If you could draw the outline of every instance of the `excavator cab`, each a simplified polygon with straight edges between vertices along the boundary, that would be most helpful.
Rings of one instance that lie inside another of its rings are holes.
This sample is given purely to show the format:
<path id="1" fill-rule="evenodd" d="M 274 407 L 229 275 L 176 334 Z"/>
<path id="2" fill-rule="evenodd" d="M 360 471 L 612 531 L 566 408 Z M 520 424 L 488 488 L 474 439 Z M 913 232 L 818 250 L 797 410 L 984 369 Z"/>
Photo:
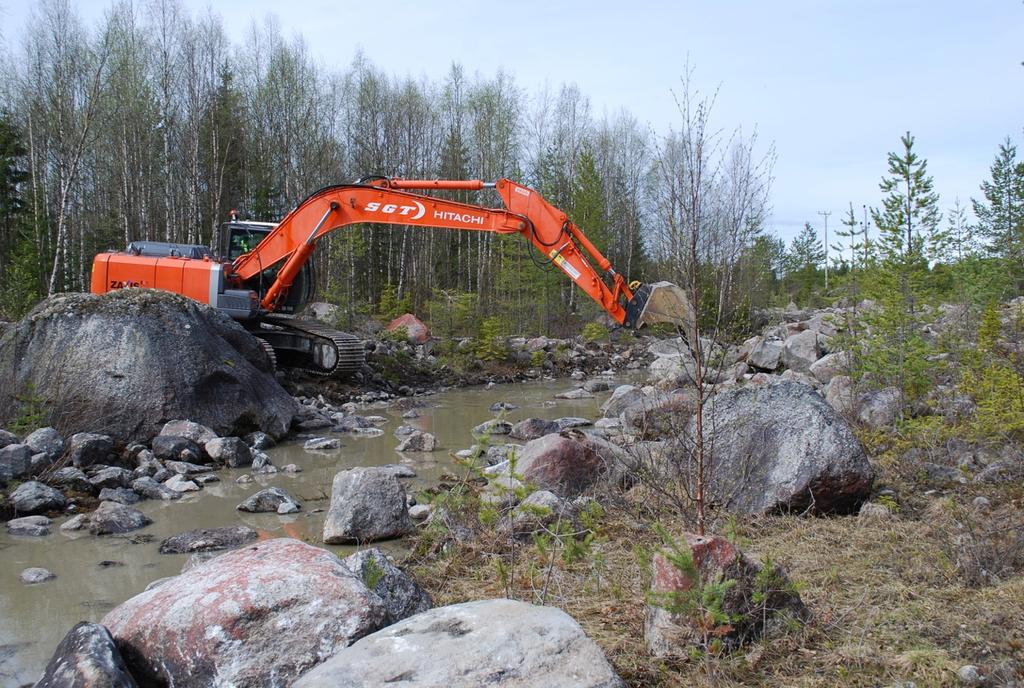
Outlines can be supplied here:
<path id="1" fill-rule="evenodd" d="M 226 261 L 234 261 L 242 255 L 252 252 L 260 243 L 277 225 L 273 223 L 234 220 L 221 225 L 220 257 Z M 313 261 L 308 261 L 302 268 L 292 284 L 285 298 L 280 302 L 277 312 L 284 314 L 293 314 L 315 299 L 315 277 Z M 262 298 L 266 291 L 275 281 L 280 265 L 274 265 L 265 267 L 256 277 L 251 279 L 245 284 Z"/>

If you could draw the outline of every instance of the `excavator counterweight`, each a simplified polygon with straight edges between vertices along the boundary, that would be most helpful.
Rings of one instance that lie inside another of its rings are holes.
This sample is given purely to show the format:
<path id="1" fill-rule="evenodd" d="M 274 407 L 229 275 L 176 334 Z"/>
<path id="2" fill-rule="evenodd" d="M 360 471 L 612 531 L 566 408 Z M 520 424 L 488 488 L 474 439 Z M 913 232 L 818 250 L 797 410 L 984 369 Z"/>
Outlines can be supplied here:
<path id="1" fill-rule="evenodd" d="M 683 291 L 667 281 L 631 287 L 578 226 L 534 190 L 505 178 L 489 184 L 480 180 L 416 180 L 373 178 L 365 182 L 326 187 L 307 198 L 278 223 L 228 223 L 220 256 L 212 256 L 202 247 L 151 243 L 133 243 L 127 252 L 110 252 L 96 255 L 91 283 L 94 294 L 130 286 L 165 289 L 208 304 L 242 322 L 254 334 L 272 346 L 279 362 L 320 374 L 347 374 L 362 367 L 362 348 L 355 337 L 286 317 L 301 310 L 313 297 L 312 256 L 321 237 L 355 223 L 385 224 L 518 234 L 603 308 L 616 322 L 633 329 L 661 321 L 677 325 L 690 337 L 694 327 L 693 311 Z M 435 190 L 495 190 L 506 207 L 494 208 L 456 202 L 422 193 Z"/>

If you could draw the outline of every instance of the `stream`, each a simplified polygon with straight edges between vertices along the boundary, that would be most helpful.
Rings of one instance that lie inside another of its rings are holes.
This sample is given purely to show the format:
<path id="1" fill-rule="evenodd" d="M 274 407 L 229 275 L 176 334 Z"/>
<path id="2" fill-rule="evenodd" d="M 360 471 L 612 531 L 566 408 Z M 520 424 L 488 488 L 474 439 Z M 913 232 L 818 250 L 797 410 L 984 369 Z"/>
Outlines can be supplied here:
<path id="1" fill-rule="evenodd" d="M 123 536 L 97 536 L 59 531 L 66 517 L 55 519 L 49 537 L 13 537 L 0 527 L 0 685 L 20 685 L 36 681 L 58 642 L 78 621 L 98 621 L 113 607 L 144 590 L 153 580 L 178 574 L 189 555 L 159 555 L 158 546 L 164 538 L 186 530 L 243 523 L 259 531 L 262 537 L 293 537 L 320 544 L 324 512 L 328 507 L 333 475 L 345 468 L 399 463 L 410 465 L 418 476 L 403 481 L 409 494 L 435 484 L 441 473 L 457 469 L 450 453 L 472 445 L 471 428 L 496 416 L 488 408 L 501 400 L 520 407 L 504 414 L 511 423 L 530 417 L 554 419 L 574 415 L 592 420 L 600 416 L 598 407 L 611 393 L 603 392 L 590 399 L 556 400 L 553 395 L 579 386 L 570 380 L 547 380 L 481 388 L 455 389 L 422 398 L 426 405 L 415 419 L 403 419 L 401 409 L 381 404 L 365 405 L 358 413 L 387 417 L 383 436 L 367 437 L 340 433 L 343 447 L 329 452 L 306 452 L 300 440 L 284 443 L 267 451 L 276 467 L 296 463 L 303 472 L 256 476 L 252 483 L 239 485 L 235 482 L 247 469 L 222 469 L 216 473 L 221 480 L 175 502 L 144 501 L 134 506 L 153 518 L 154 524 Z M 295 515 L 248 514 L 234 508 L 252 493 L 269 486 L 278 486 L 299 499 L 304 509 Z M 432 453 L 397 454 L 394 430 L 403 423 L 435 434 L 439 448 Z M 58 578 L 35 586 L 19 582 L 20 572 L 30 566 L 45 567 Z M 323 546 L 343 556 L 355 548 L 342 546 Z M 383 548 L 401 548 L 401 541 L 381 544 Z M 504 437 L 492 437 L 494 443 L 506 441 Z"/>

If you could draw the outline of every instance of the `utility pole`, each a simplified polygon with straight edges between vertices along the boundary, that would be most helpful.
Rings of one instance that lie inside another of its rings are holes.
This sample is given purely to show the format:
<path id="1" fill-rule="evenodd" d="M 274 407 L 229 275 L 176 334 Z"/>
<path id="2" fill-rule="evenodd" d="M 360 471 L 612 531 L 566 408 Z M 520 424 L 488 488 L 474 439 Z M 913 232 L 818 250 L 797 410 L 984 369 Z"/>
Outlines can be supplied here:
<path id="1" fill-rule="evenodd" d="M 828 267 L 829 253 L 828 234 L 828 218 L 831 214 L 831 211 L 819 211 L 818 214 L 824 217 L 824 235 L 825 257 L 825 290 L 828 291 L 828 274 L 829 276 Z"/>
<path id="2" fill-rule="evenodd" d="M 869 229 L 868 222 L 868 212 L 866 204 L 862 204 L 863 216 L 864 217 L 863 224 L 863 233 L 864 241 L 863 239 L 864 260 L 865 266 L 867 263 L 869 250 L 868 229 Z"/>

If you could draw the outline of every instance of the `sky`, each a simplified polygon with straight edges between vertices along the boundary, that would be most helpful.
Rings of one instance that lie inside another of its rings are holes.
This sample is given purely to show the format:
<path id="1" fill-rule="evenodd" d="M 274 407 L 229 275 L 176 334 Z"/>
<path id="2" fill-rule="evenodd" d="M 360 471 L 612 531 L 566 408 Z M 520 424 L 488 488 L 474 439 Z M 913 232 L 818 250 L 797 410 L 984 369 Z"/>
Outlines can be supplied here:
<path id="1" fill-rule="evenodd" d="M 527 92 L 574 82 L 589 97 L 595 117 L 625 109 L 659 135 L 680 120 L 673 97 L 688 62 L 698 91 L 717 94 L 712 124 L 728 133 L 740 126 L 746 135 L 756 130 L 762 150 L 773 143 L 776 154 L 769 229 L 788 240 L 808 221 L 823 232 L 821 211 L 829 211 L 830 240 L 850 202 L 860 218 L 863 206 L 879 206 L 887 153 L 899 149 L 901 134 L 912 132 L 917 154 L 927 159 L 945 213 L 957 199 L 970 206 L 1005 136 L 1024 145 L 1024 2 L 1020 0 L 861 0 L 691 1 L 520 0 L 506 3 L 393 0 L 387 3 L 311 0 L 181 0 L 193 14 L 211 10 L 221 16 L 234 42 L 241 42 L 252 22 L 274 14 L 286 36 L 301 34 L 318 62 L 340 70 L 348 66 L 359 49 L 377 66 L 399 76 L 443 78 L 454 61 L 486 77 L 505 69 Z M 30 0 L 0 0 L 0 30 L 8 45 L 17 46 L 33 4 Z M 109 5 L 107 0 L 71 0 L 87 23 L 98 22 Z"/>

